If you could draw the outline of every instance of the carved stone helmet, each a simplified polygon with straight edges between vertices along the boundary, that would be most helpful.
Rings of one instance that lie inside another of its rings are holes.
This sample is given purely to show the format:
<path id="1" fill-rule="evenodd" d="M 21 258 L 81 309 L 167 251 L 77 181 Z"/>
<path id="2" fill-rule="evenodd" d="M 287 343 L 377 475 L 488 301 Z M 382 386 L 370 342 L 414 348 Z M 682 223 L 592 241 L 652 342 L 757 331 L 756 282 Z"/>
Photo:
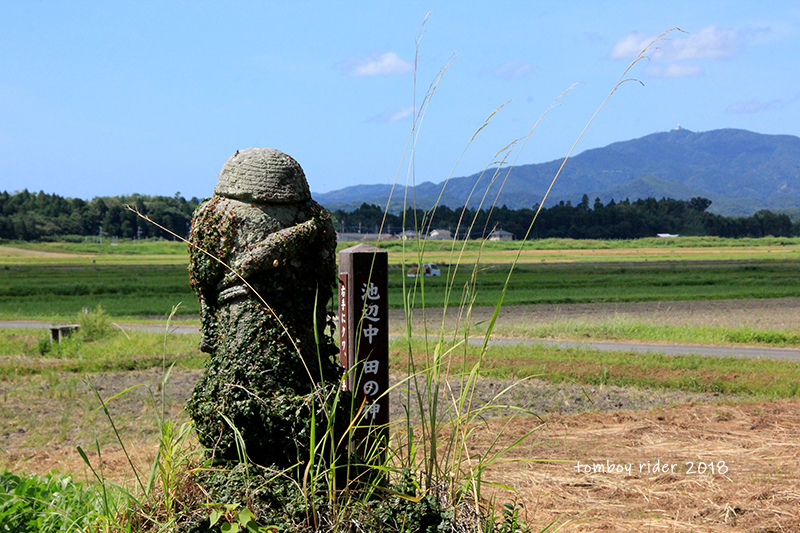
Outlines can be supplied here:
<path id="1" fill-rule="evenodd" d="M 309 187 L 302 168 L 292 157 L 277 150 L 266 148 L 251 148 L 238 151 L 225 162 L 220 173 L 215 190 L 216 195 L 252 203 L 265 204 L 277 203 L 284 204 L 303 202 L 311 198 Z"/>

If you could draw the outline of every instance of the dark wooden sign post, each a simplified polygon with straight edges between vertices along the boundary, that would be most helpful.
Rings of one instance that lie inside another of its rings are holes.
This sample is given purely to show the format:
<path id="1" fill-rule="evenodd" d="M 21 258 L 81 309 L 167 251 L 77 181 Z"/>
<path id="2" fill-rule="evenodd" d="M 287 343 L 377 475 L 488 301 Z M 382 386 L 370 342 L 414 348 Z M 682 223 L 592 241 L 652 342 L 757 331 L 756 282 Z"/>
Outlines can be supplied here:
<path id="1" fill-rule="evenodd" d="M 348 374 L 342 389 L 353 391 L 353 414 L 360 413 L 356 425 L 355 439 L 358 448 L 366 457 L 378 452 L 382 457 L 388 442 L 389 407 L 388 330 L 388 253 L 370 245 L 360 244 L 339 252 L 339 292 L 340 361 Z"/>

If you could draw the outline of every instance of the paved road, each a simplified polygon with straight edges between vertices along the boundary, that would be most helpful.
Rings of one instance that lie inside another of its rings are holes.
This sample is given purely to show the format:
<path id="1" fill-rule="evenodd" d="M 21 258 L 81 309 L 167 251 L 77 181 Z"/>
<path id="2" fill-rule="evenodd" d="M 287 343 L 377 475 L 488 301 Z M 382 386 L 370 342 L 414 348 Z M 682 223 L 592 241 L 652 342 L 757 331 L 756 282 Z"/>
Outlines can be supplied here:
<path id="1" fill-rule="evenodd" d="M 662 353 L 668 355 L 698 355 L 716 357 L 762 358 L 800 361 L 800 349 L 736 346 L 721 346 L 643 343 L 638 342 L 584 342 L 532 339 L 492 339 L 489 345 L 513 345 L 518 344 L 556 346 L 563 349 L 570 348 L 583 348 L 601 351 L 618 351 L 640 353 Z M 32 321 L 0 321 L 0 328 L 45 329 L 50 327 L 50 322 Z M 129 330 L 164 333 L 165 325 L 119 324 L 118 327 Z M 199 326 L 181 325 L 172 325 L 169 332 L 177 334 L 190 334 L 199 332 Z M 482 344 L 482 339 L 474 338 L 469 341 L 476 345 Z"/>

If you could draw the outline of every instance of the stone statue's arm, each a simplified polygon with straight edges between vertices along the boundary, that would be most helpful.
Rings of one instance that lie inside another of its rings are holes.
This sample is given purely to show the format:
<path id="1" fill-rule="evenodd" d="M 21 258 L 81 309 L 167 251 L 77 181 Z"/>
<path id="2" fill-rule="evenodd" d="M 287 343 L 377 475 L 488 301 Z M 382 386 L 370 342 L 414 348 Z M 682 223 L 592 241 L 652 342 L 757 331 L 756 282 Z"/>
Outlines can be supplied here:
<path id="1" fill-rule="evenodd" d="M 240 275 L 245 278 L 257 272 L 269 270 L 281 266 L 300 250 L 309 245 L 318 234 L 329 226 L 332 226 L 326 213 L 314 217 L 307 221 L 278 231 L 269 235 L 266 239 L 242 251 L 241 256 L 230 266 Z M 235 283 L 238 278 L 233 272 L 228 272 L 223 283 L 224 287 Z"/>

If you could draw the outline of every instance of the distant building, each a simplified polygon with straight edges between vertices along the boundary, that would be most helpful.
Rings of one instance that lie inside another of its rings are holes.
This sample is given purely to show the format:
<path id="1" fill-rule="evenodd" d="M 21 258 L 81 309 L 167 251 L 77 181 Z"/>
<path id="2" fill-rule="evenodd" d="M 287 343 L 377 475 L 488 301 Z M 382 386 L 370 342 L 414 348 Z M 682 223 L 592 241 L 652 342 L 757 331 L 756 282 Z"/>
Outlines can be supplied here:
<path id="1" fill-rule="evenodd" d="M 488 240 L 493 241 L 510 241 L 514 240 L 514 235 L 507 231 L 500 229 L 492 231 L 489 235 Z"/>
<path id="2" fill-rule="evenodd" d="M 659 233 L 658 232 L 657 237 L 662 238 L 671 238 L 678 237 L 681 235 L 675 234 L 663 233 Z"/>
<path id="3" fill-rule="evenodd" d="M 360 242 L 373 241 L 380 239 L 382 241 L 390 240 L 396 238 L 392 235 L 387 233 L 383 234 L 373 233 L 351 233 L 337 232 L 336 237 L 337 242 L 356 241 Z"/>
<path id="4" fill-rule="evenodd" d="M 416 239 L 418 234 L 417 231 L 413 230 L 406 230 L 399 236 L 404 240 L 414 240 Z"/>
<path id="5" fill-rule="evenodd" d="M 452 235 L 449 230 L 439 229 L 433 229 L 427 238 L 430 240 L 452 240 Z"/>

